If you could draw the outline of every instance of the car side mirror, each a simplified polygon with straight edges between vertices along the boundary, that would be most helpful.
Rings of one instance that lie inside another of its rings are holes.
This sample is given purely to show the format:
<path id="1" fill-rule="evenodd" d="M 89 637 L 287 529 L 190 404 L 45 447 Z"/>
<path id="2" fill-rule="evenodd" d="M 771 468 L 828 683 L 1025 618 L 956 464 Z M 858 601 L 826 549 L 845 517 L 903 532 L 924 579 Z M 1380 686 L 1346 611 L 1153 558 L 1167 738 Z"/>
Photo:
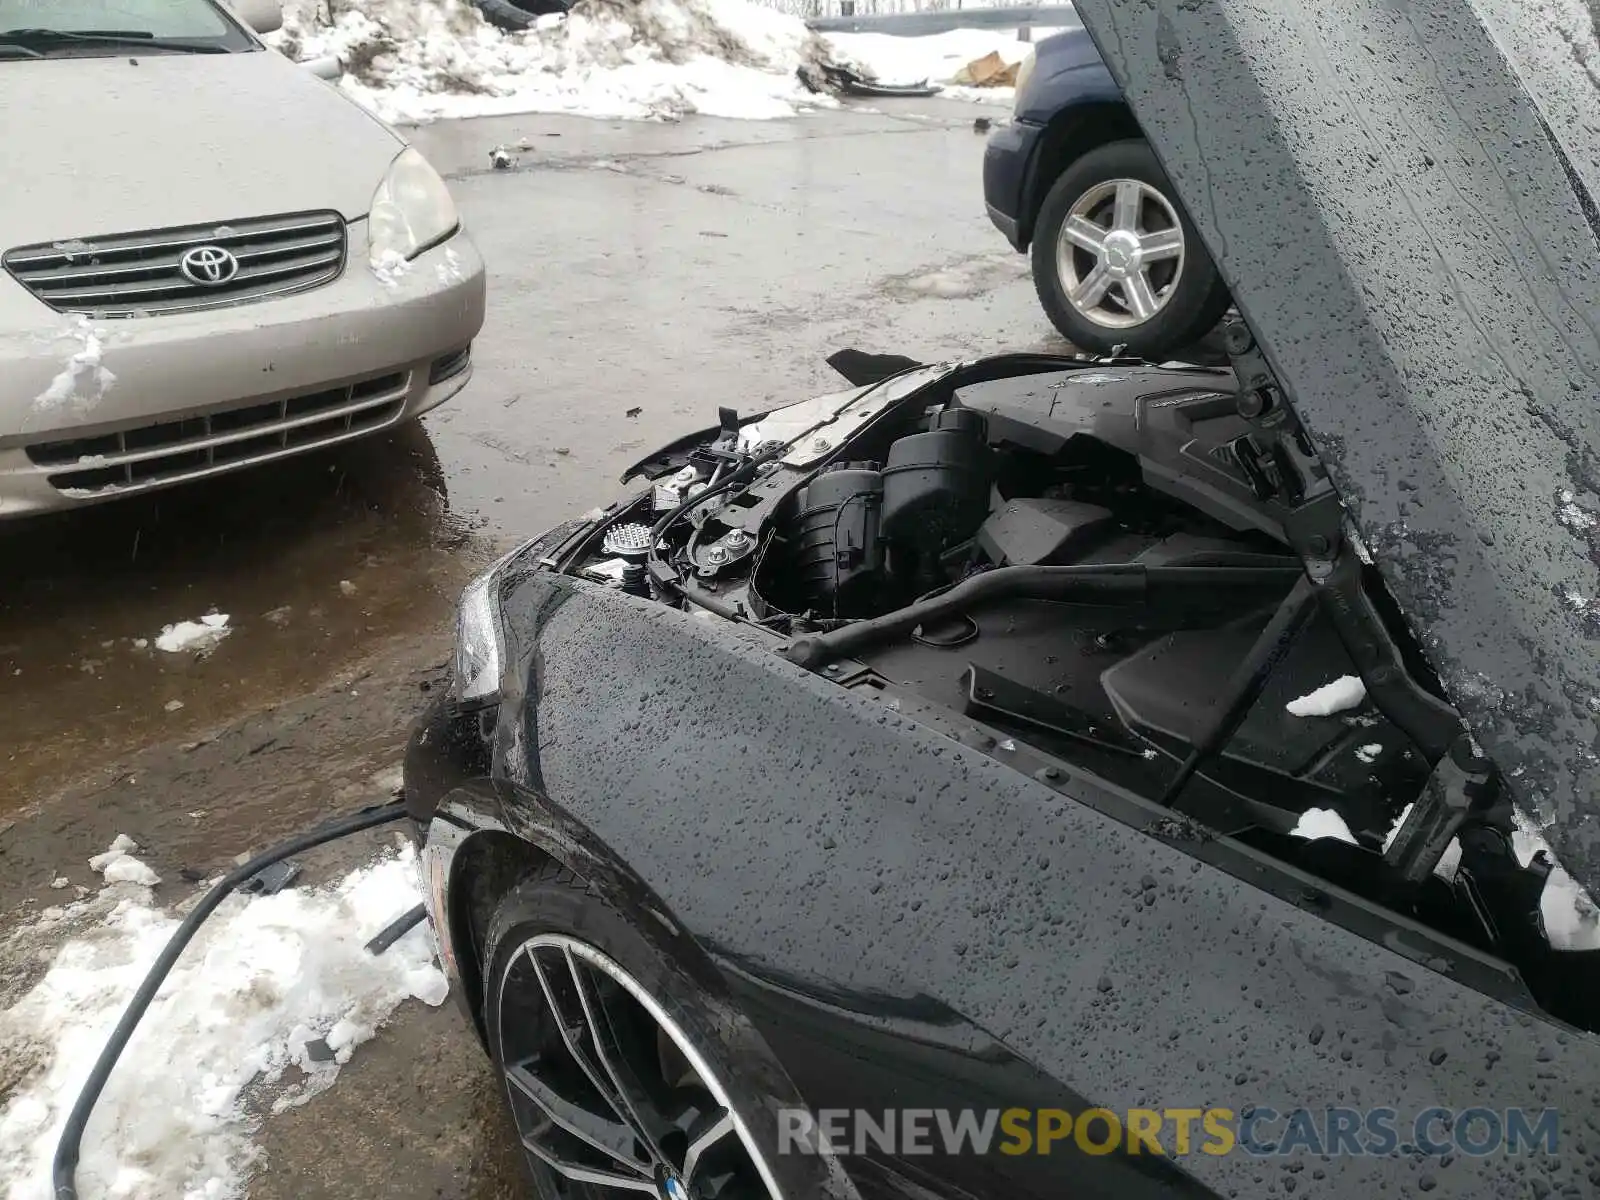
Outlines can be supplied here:
<path id="1" fill-rule="evenodd" d="M 283 22 L 283 12 L 280 0 L 232 0 L 232 6 L 237 16 L 255 32 L 259 34 L 271 33 L 281 29 Z"/>
<path id="2" fill-rule="evenodd" d="M 311 73 L 319 78 L 330 81 L 338 81 L 345 72 L 341 60 L 336 56 L 328 55 L 302 62 L 301 65 Z"/>

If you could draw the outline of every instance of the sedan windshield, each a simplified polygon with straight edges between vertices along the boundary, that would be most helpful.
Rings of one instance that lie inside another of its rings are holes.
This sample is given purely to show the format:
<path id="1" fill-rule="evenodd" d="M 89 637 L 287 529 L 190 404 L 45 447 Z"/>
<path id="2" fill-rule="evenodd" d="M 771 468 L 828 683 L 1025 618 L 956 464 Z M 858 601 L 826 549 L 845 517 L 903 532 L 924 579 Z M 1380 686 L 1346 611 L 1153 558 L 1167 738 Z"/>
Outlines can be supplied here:
<path id="1" fill-rule="evenodd" d="M 210 52 L 254 49 L 254 42 L 210 0 L 0 0 L 0 52 L 9 46 L 47 56 L 124 54 L 142 44 L 149 50 L 163 51 L 197 49 Z"/>

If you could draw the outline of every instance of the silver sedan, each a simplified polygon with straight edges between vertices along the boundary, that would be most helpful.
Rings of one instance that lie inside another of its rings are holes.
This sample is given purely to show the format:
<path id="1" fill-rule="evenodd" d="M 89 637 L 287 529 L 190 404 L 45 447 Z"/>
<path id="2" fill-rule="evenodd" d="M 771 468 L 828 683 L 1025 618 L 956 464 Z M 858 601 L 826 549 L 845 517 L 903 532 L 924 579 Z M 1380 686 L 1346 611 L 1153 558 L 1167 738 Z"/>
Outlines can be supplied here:
<path id="1" fill-rule="evenodd" d="M 471 376 L 471 344 L 484 322 L 485 271 L 442 179 L 414 148 L 323 80 L 260 42 L 282 22 L 277 0 L 121 0 L 110 8 L 101 0 L 0 0 L 0 101 L 9 161 L 26 164 L 0 192 L 0 518 L 20 516 L 176 484 L 362 436 L 413 418 L 453 396 Z"/>

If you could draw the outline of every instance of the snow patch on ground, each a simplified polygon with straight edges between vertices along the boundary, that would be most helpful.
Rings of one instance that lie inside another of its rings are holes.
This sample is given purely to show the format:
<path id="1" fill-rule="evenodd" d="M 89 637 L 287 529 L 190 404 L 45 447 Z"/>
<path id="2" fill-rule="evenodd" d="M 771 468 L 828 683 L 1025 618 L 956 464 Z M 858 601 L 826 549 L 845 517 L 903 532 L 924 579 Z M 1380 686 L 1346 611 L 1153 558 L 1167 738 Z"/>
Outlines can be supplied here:
<path id="1" fill-rule="evenodd" d="M 211 613 L 201 617 L 196 621 L 182 621 L 164 626 L 162 631 L 155 640 L 156 649 L 173 653 L 188 650 L 203 650 L 215 645 L 230 633 L 228 614 Z"/>
<path id="2" fill-rule="evenodd" d="M 1290 702 L 1285 706 L 1288 712 L 1296 717 L 1326 716 L 1357 707 L 1366 699 L 1365 685 L 1359 677 L 1348 674 Z"/>
<path id="3" fill-rule="evenodd" d="M 33 400 L 33 411 L 40 415 L 65 410 L 71 417 L 81 417 L 96 406 L 105 396 L 115 382 L 117 376 L 103 365 L 104 348 L 101 333 L 93 328 L 87 317 L 80 316 L 73 330 L 63 335 L 61 340 L 70 340 L 77 346 L 67 357 L 63 370 L 54 376 L 48 387 Z"/>
<path id="4" fill-rule="evenodd" d="M 127 834 L 118 834 L 111 846 L 107 851 L 88 860 L 90 868 L 103 876 L 108 884 L 129 883 L 152 888 L 160 882 L 159 876 L 148 865 L 131 855 L 140 848 Z"/>
<path id="5" fill-rule="evenodd" d="M 334 54 L 347 68 L 340 87 L 385 120 L 402 125 L 448 118 L 528 112 L 562 113 L 607 118 L 672 118 L 691 113 L 754 119 L 787 118 L 803 108 L 833 105 L 831 98 L 810 92 L 797 72 L 815 69 L 829 55 L 825 44 L 795 17 L 740 0 L 585 0 L 579 13 L 539 21 L 537 28 L 510 35 L 493 27 L 466 0 L 366 0 L 341 6 L 330 23 L 319 0 L 289 0 L 283 30 L 268 39 L 298 61 Z"/>
<path id="6" fill-rule="evenodd" d="M 415 852 L 407 846 L 323 889 L 288 889 L 270 897 L 231 897 L 201 930 L 178 963 L 113 1073 L 86 1132 L 79 1181 L 84 1195 L 133 1200 L 224 1200 L 241 1195 L 257 1153 L 250 1137 L 266 1113 L 298 1104 L 330 1086 L 352 1054 L 409 997 L 437 1006 L 447 992 L 425 924 L 378 957 L 365 953 L 364 942 L 422 898 Z M 148 889 L 115 882 L 82 902 L 46 911 L 5 939 L 8 962 L 55 943 L 43 976 L 0 1011 L 0 1077 L 8 1092 L 0 1108 L 0 1195 L 9 1200 L 50 1200 L 50 1160 L 67 1112 L 123 1008 L 179 921 L 152 903 Z M 320 1036 L 336 1054 L 333 1062 L 313 1063 L 304 1046 Z"/>
<path id="7" fill-rule="evenodd" d="M 1291 835 L 1311 840 L 1323 838 L 1333 838 L 1352 844 L 1359 844 L 1341 815 L 1332 809 L 1311 808 L 1302 813 L 1296 825 L 1291 831 Z"/>

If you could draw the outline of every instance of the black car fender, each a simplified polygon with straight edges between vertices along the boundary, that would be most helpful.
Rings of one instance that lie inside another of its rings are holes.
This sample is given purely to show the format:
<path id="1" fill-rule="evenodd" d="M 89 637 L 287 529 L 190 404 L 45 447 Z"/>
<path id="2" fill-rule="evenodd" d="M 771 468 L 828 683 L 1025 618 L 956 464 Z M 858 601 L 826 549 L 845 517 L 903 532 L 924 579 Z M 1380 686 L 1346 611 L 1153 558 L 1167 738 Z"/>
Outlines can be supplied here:
<path id="1" fill-rule="evenodd" d="M 1399 931 L 1377 943 L 1326 920 L 1317 902 L 1300 903 L 1266 886 L 1278 868 L 1259 855 L 1219 870 L 1202 852 L 1109 815 L 1095 795 L 1107 787 L 1079 776 L 1066 791 L 1005 764 L 1003 747 L 984 752 L 779 658 L 759 631 L 546 573 L 531 575 L 506 600 L 528 691 L 501 711 L 496 769 L 527 774 L 507 800 L 509 819 L 625 903 L 654 908 L 644 919 L 709 955 L 868 1013 L 889 998 L 926 996 L 983 1026 L 1012 1051 L 1074 1092 L 1115 1111 L 1144 1104 L 1320 1107 L 1354 1095 L 1404 1112 L 1501 1102 L 1558 1108 L 1577 1120 L 1600 1073 L 1600 1044 L 1468 987 Z M 1415 1186 L 1418 1162 L 1375 1156 L 1340 1162 L 1342 1187 Z M 1250 1191 L 1261 1161 L 1241 1154 L 1184 1160 L 1211 1189 Z M 1455 1194 L 1502 1194 L 1516 1186 L 1514 1159 L 1475 1160 L 1471 1186 L 1454 1171 Z M 1481 1046 L 1498 1054 L 1494 1096 L 1484 1094 Z M 1127 1196 L 1126 1179 L 1107 1180 L 1113 1194 Z"/>
<path id="2" fill-rule="evenodd" d="M 487 1048 L 483 1017 L 482 937 L 487 926 L 487 908 L 503 887 L 532 873 L 542 858 L 556 861 L 582 879 L 596 899 L 616 910 L 663 955 L 678 977 L 674 995 L 708 1017 L 734 1059 L 721 1064 L 756 1101 L 753 1110 L 741 1114 L 772 1138 L 781 1112 L 805 1104 L 798 1086 L 740 1006 L 705 953 L 635 872 L 588 829 L 545 797 L 516 784 L 479 778 L 445 795 L 428 834 L 429 853 L 445 856 L 445 901 L 458 1005 L 464 1009 Z M 855 1186 L 836 1159 L 823 1156 L 783 1161 L 792 1195 L 835 1200 L 861 1200 Z"/>

